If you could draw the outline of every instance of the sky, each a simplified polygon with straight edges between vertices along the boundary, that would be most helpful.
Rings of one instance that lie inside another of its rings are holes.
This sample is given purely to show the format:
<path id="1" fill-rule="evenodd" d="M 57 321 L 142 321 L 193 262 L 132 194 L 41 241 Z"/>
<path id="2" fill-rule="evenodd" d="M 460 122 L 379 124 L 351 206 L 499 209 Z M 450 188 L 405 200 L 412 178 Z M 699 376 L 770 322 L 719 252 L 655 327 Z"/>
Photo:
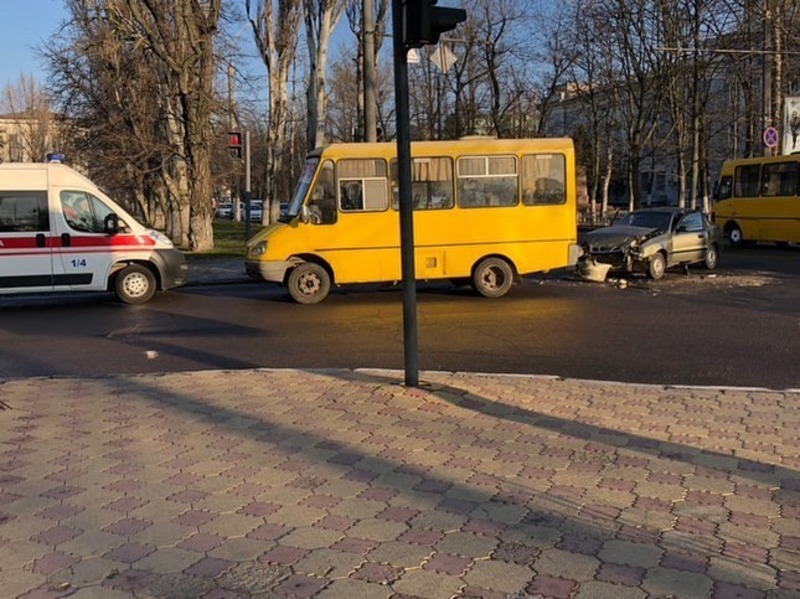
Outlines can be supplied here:
<path id="1" fill-rule="evenodd" d="M 45 71 L 33 47 L 57 33 L 59 24 L 65 19 L 65 12 L 63 0 L 0 0 L 0 89 L 5 89 L 6 85 L 16 83 L 21 75 L 33 75 L 38 82 L 44 83 Z"/>

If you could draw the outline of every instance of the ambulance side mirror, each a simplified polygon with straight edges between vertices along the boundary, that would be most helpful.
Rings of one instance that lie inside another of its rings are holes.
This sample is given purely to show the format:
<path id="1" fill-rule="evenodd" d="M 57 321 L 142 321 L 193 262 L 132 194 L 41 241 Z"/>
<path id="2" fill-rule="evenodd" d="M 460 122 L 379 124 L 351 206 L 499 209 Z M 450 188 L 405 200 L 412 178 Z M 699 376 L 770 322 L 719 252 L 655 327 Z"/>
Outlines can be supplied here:
<path id="1" fill-rule="evenodd" d="M 119 231 L 119 218 L 116 214 L 112 213 L 106 216 L 104 222 L 105 232 L 110 236 L 116 235 Z"/>

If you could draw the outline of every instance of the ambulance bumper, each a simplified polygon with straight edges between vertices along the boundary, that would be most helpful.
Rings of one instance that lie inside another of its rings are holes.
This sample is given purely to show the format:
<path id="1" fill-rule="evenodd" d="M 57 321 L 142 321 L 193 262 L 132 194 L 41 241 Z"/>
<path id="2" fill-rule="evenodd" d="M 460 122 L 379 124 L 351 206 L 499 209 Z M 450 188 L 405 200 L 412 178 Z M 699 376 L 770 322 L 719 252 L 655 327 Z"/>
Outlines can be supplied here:
<path id="1" fill-rule="evenodd" d="M 159 270 L 161 281 L 161 289 L 165 290 L 181 286 L 186 284 L 188 276 L 188 267 L 185 257 L 182 252 L 176 249 L 165 249 L 161 250 L 155 250 L 152 260 Z"/>

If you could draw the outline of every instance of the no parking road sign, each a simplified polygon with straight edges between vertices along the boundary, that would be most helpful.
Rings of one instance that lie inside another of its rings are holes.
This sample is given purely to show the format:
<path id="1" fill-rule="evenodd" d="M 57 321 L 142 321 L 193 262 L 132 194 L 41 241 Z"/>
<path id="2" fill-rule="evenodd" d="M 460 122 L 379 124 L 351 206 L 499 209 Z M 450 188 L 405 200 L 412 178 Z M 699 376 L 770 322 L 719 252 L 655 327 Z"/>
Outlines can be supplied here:
<path id="1" fill-rule="evenodd" d="M 779 141 L 779 135 L 778 130 L 774 127 L 769 127 L 764 130 L 763 137 L 763 142 L 765 146 L 769 148 L 773 148 L 777 146 Z"/>

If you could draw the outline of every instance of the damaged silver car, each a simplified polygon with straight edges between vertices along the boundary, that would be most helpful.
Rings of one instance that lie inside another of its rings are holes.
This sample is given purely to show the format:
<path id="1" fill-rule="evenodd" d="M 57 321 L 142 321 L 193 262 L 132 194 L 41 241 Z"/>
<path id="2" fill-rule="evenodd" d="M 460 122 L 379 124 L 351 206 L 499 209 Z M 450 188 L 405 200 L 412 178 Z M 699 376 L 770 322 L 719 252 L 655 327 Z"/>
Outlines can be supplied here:
<path id="1" fill-rule="evenodd" d="M 611 271 L 628 273 L 644 272 L 653 280 L 661 279 L 668 268 L 700 264 L 711 270 L 716 268 L 719 260 L 720 236 L 719 230 L 700 210 L 669 208 L 650 208 L 633 211 L 622 217 L 611 226 L 597 229 L 586 234 L 581 243 L 583 252 L 578 265 L 579 271 L 593 265 L 609 265 Z"/>

